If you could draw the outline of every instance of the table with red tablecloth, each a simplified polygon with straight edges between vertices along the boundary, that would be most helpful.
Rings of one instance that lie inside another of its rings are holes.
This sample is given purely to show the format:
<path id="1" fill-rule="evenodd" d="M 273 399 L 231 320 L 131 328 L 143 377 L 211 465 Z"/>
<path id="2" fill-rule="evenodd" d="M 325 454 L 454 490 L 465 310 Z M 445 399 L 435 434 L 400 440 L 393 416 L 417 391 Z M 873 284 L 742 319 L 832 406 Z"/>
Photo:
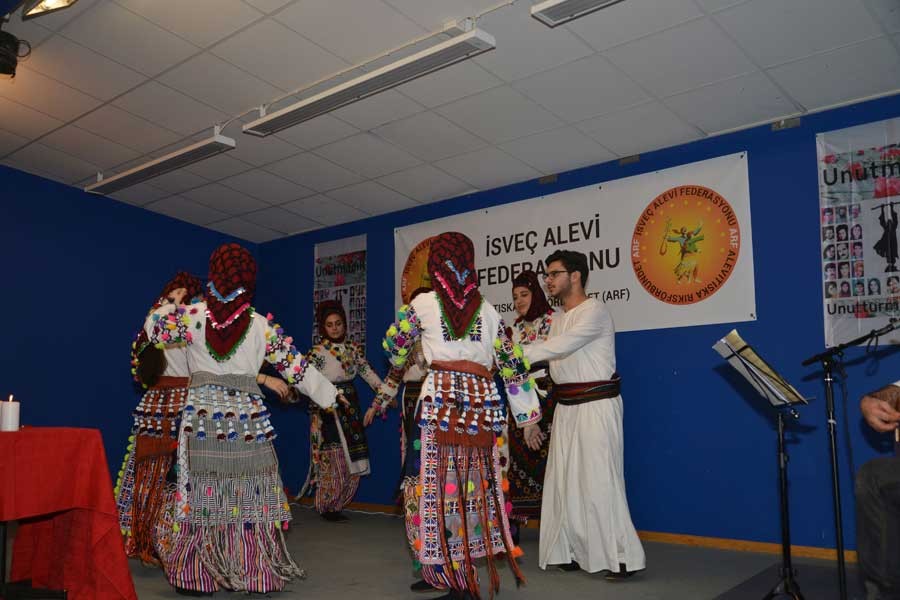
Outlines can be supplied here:
<path id="1" fill-rule="evenodd" d="M 66 589 L 70 600 L 136 599 L 136 595 L 120 531 L 110 475 L 100 432 L 93 429 L 67 428 L 25 428 L 15 432 L 0 432 L 0 522 L 19 521 L 19 526 L 14 542 L 11 581 L 31 580 L 33 587 L 52 589 Z"/>

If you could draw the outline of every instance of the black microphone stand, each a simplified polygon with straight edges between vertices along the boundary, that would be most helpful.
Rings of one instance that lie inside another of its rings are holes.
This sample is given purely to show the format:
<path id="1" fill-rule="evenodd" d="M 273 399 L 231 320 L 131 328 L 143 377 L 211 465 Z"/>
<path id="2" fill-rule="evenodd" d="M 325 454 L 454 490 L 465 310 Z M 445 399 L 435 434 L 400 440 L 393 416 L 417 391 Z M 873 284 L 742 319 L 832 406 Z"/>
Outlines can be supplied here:
<path id="1" fill-rule="evenodd" d="M 818 362 L 822 365 L 826 404 L 826 415 L 828 427 L 830 450 L 836 535 L 836 543 L 840 600 L 847 600 L 847 588 L 842 519 L 841 496 L 839 481 L 839 470 L 836 435 L 836 423 L 834 407 L 833 372 L 836 363 L 841 372 L 842 377 L 846 380 L 846 374 L 840 361 L 846 348 L 869 342 L 900 327 L 900 322 L 892 322 L 886 326 L 849 341 L 830 348 L 803 361 L 801 366 L 808 366 Z"/>

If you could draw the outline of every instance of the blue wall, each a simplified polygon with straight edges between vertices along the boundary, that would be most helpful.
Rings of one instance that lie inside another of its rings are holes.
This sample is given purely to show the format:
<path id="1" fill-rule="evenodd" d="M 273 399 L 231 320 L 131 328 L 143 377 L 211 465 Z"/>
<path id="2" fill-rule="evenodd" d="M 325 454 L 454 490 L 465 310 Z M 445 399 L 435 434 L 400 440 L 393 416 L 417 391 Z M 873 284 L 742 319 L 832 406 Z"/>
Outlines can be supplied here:
<path id="1" fill-rule="evenodd" d="M 129 373 L 130 344 L 147 310 L 176 270 L 183 269 L 205 277 L 209 255 L 216 246 L 234 238 L 18 171 L 0 166 L 0 273 L 3 279 L 0 312 L 5 315 L 4 338 L 0 348 L 0 393 L 4 399 L 12 392 L 21 400 L 21 420 L 24 425 L 95 427 L 101 429 L 113 474 L 121 464 L 131 424 L 130 413 L 140 398 Z"/>
<path id="2" fill-rule="evenodd" d="M 313 244 L 362 233 L 368 234 L 369 358 L 382 373 L 387 366 L 380 353 L 380 337 L 394 310 L 393 228 L 445 216 L 742 151 L 748 150 L 758 322 L 737 324 L 742 334 L 805 395 L 817 398 L 803 413 L 789 444 L 793 543 L 814 546 L 834 546 L 831 484 L 823 392 L 814 369 L 800 367 L 801 360 L 824 348 L 815 133 L 900 116 L 900 95 L 804 117 L 801 127 L 779 132 L 760 127 L 643 155 L 639 163 L 623 166 L 611 162 L 560 175 L 557 184 L 539 185 L 532 181 L 264 244 L 260 250 L 262 273 L 258 305 L 275 313 L 303 348 L 310 335 Z M 779 530 L 774 426 L 769 410 L 723 367 L 710 345 L 732 327 L 717 325 L 618 334 L 618 367 L 624 378 L 626 479 L 633 518 L 638 529 L 773 542 L 779 541 Z M 869 433 L 859 414 L 858 399 L 863 392 L 900 378 L 900 356 L 888 350 L 875 362 L 858 351 L 848 353 L 848 399 L 838 398 L 839 438 L 846 538 L 851 549 L 855 535 L 850 458 L 858 466 L 885 449 L 889 440 Z M 379 423 L 369 429 L 374 474 L 363 481 L 356 499 L 363 502 L 389 503 L 399 474 L 398 421 L 395 413 L 387 424 Z M 308 459 L 305 415 L 275 414 L 282 431 L 280 446 L 286 483 L 302 480 Z"/>

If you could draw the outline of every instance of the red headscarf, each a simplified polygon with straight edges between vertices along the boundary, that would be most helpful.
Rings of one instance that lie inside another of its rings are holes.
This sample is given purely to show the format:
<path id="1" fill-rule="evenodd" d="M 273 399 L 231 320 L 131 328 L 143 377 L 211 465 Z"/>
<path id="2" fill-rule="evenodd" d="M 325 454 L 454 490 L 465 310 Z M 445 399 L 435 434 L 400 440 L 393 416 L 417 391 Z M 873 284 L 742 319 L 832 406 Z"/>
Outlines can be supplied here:
<path id="1" fill-rule="evenodd" d="M 347 329 L 347 320 L 344 308 L 341 302 L 334 300 L 324 300 L 318 304 L 317 311 L 317 322 L 319 335 L 324 340 L 329 340 L 333 342 L 343 342 L 346 337 Z M 338 339 L 333 339 L 327 335 L 325 324 L 326 319 L 332 314 L 336 314 L 340 316 L 344 324 L 344 334 Z"/>
<path id="2" fill-rule="evenodd" d="M 531 322 L 550 312 L 552 309 L 540 284 L 537 274 L 533 271 L 525 271 L 514 278 L 512 286 L 513 290 L 518 287 L 528 288 L 532 295 L 531 302 L 528 310 L 524 316 L 519 316 L 515 322 L 526 321 Z"/>
<path id="3" fill-rule="evenodd" d="M 215 358 L 221 361 L 226 360 L 242 340 L 251 323 L 251 305 L 255 291 L 257 269 L 255 260 L 249 251 L 234 242 L 220 246 L 214 251 L 210 258 L 208 283 L 206 337 L 208 347 Z"/>
<path id="4" fill-rule="evenodd" d="M 428 268 L 435 291 L 441 302 L 447 324 L 454 338 L 462 338 L 481 306 L 482 297 L 479 291 L 474 261 L 474 247 L 472 241 L 460 232 L 446 232 L 435 237 L 431 246 L 428 261 Z"/>
<path id="5" fill-rule="evenodd" d="M 184 271 L 179 271 L 172 280 L 167 283 L 160 296 L 163 301 L 172 291 L 181 288 L 185 288 L 187 292 L 184 299 L 184 303 L 190 303 L 191 300 L 202 295 L 202 284 L 199 278 L 191 274 Z"/>

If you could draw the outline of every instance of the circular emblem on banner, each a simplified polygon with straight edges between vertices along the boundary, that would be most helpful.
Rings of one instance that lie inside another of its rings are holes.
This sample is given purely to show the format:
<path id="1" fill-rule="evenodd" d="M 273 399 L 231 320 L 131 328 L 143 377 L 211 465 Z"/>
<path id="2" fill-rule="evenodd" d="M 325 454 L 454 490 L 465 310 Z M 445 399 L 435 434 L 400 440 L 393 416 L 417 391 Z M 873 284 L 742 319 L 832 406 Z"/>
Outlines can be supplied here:
<path id="1" fill-rule="evenodd" d="M 428 261 L 431 245 L 433 238 L 427 238 L 421 242 L 410 252 L 402 272 L 400 285 L 402 302 L 407 305 L 410 301 L 410 296 L 412 292 L 421 287 L 432 288 L 431 279 L 428 269 Z"/>
<path id="2" fill-rule="evenodd" d="M 688 305 L 704 301 L 716 293 L 728 280 L 738 260 L 741 242 L 740 225 L 733 209 L 726 199 L 712 189 L 698 185 L 686 185 L 669 189 L 655 198 L 642 212 L 635 227 L 631 248 L 632 265 L 638 281 L 649 294 L 666 303 L 677 305 Z"/>

